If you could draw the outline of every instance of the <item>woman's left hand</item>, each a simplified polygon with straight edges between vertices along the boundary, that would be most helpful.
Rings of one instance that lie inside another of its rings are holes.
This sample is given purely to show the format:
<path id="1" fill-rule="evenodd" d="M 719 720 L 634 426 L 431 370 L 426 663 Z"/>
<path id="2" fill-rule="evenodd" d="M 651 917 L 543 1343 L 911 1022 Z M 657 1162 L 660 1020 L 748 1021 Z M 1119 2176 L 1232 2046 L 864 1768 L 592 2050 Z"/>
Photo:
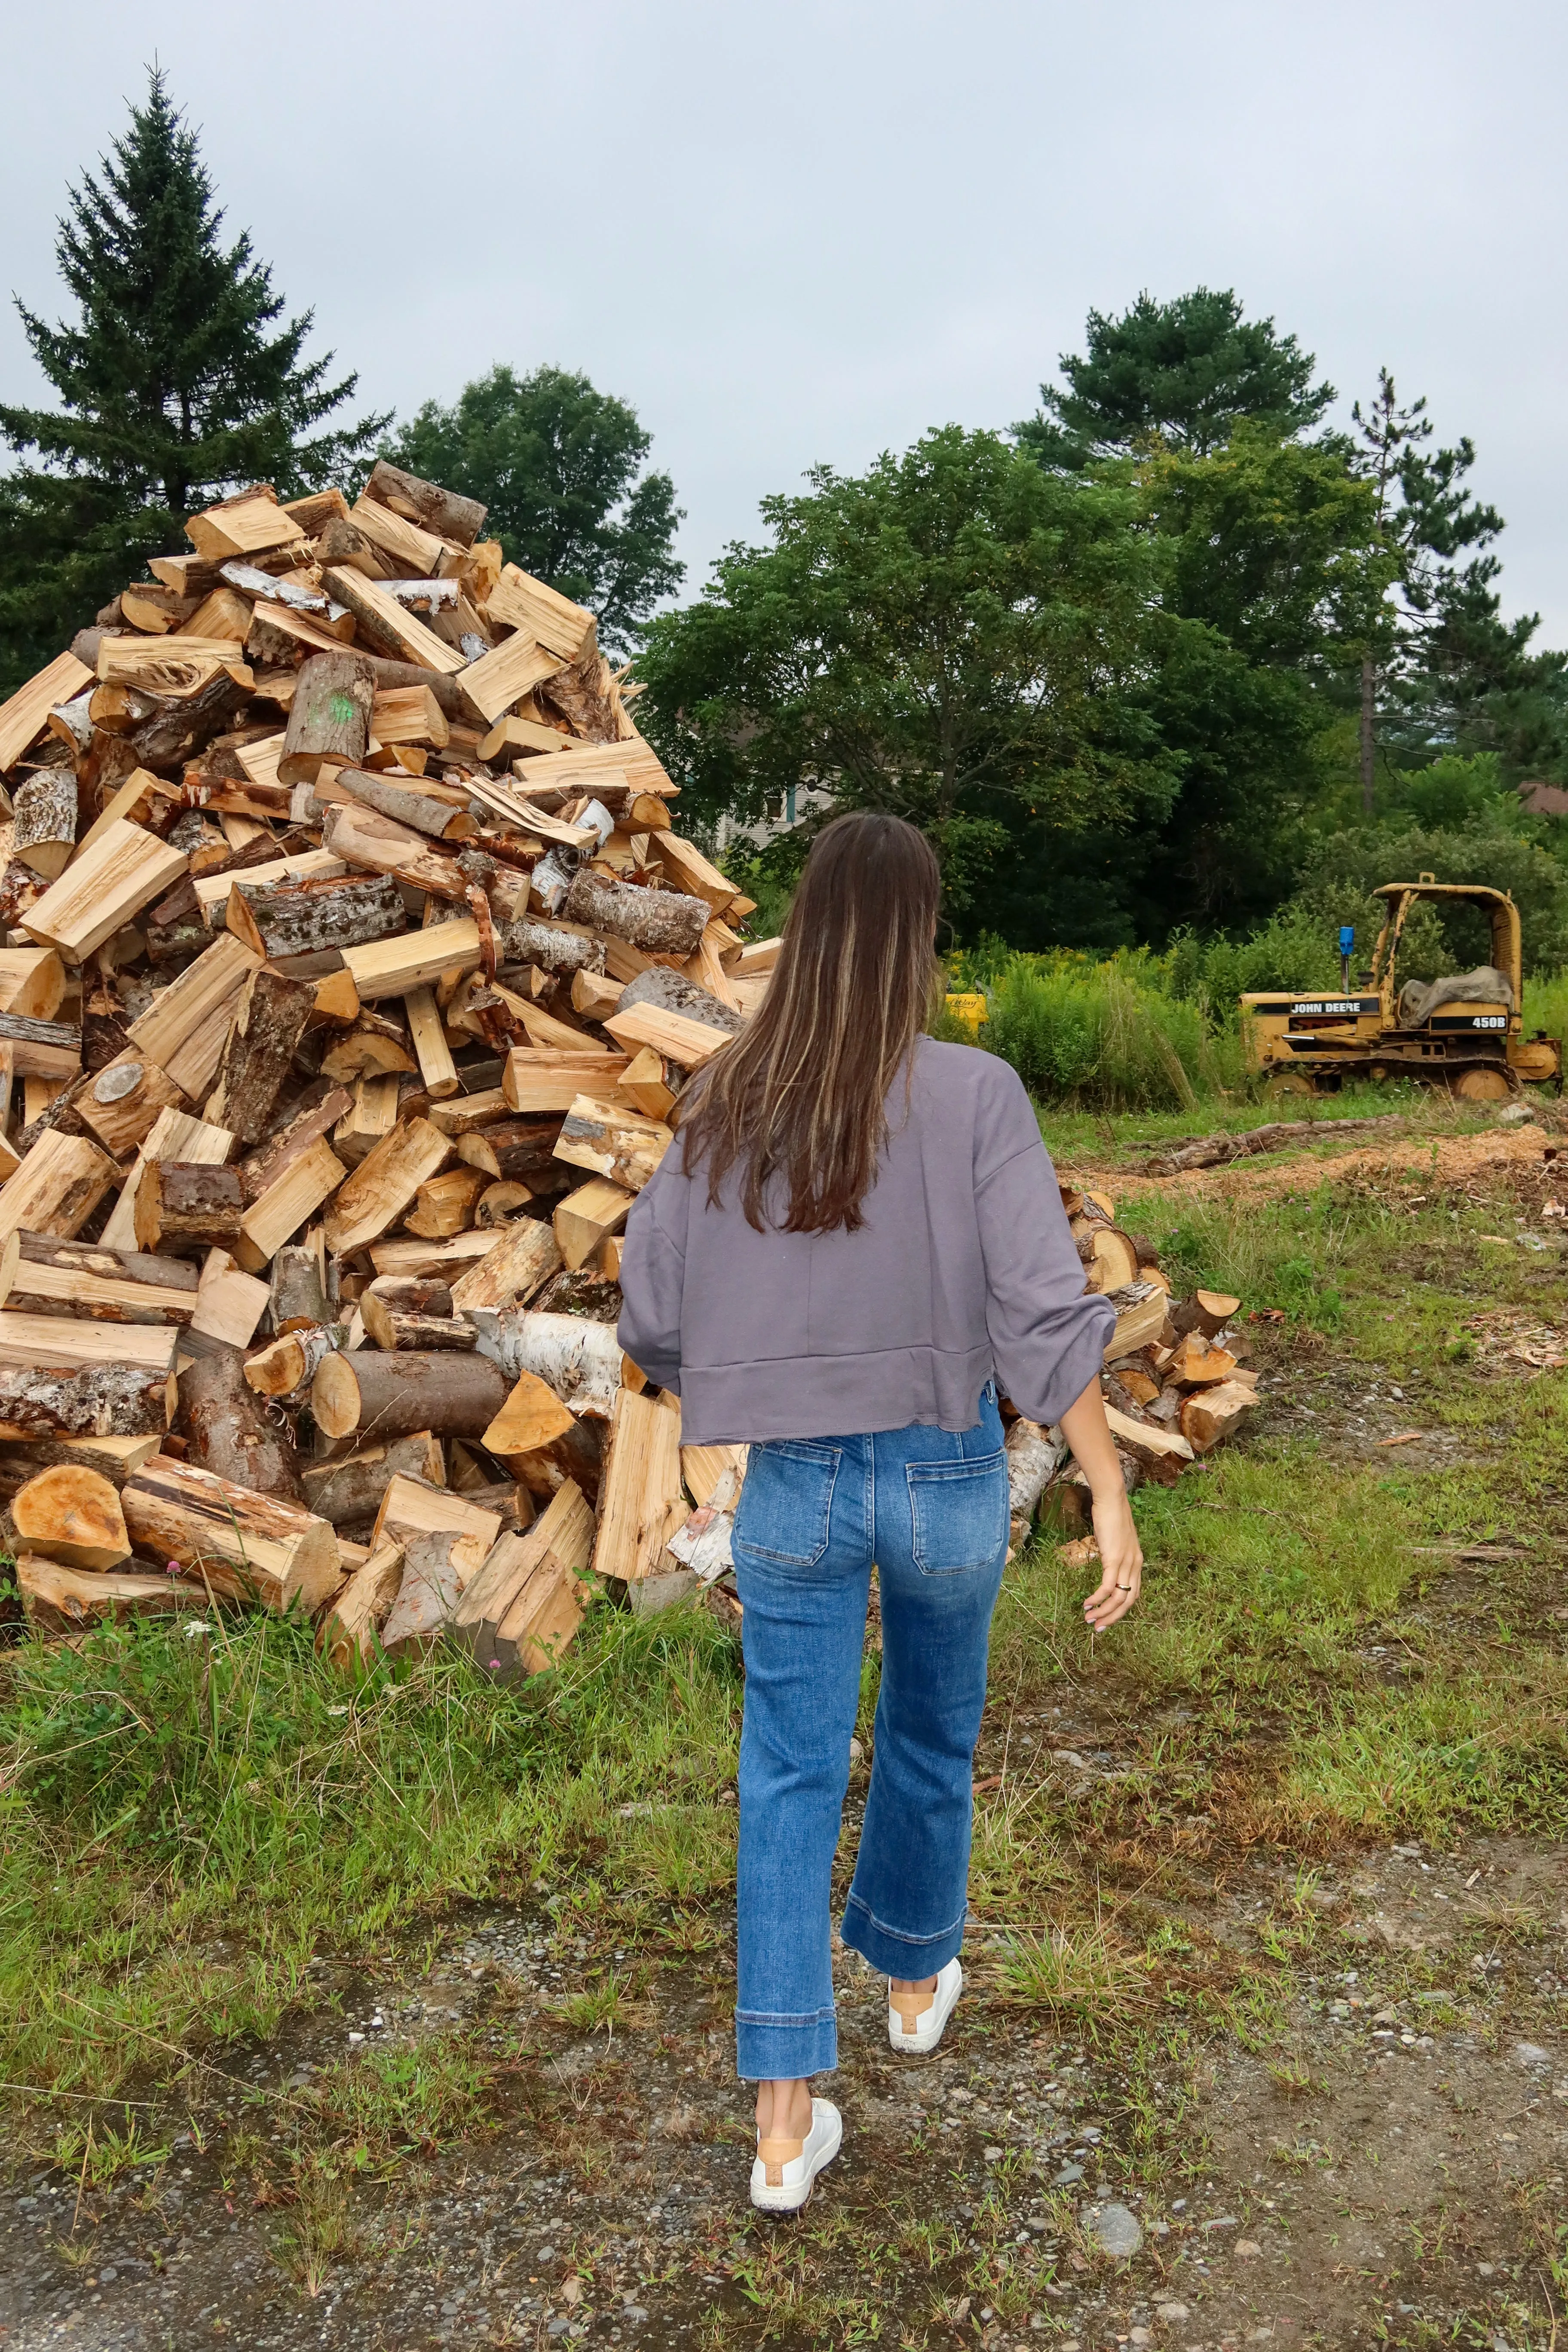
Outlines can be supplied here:
<path id="1" fill-rule="evenodd" d="M 1114 1488 L 1094 1496 L 1092 1508 L 1094 1530 L 1103 1570 L 1100 1584 L 1083 1604 L 1086 1622 L 1091 1631 L 1103 1632 L 1123 1618 L 1134 1604 L 1140 1595 L 1142 1554 L 1126 1491 L 1119 1474 Z"/>

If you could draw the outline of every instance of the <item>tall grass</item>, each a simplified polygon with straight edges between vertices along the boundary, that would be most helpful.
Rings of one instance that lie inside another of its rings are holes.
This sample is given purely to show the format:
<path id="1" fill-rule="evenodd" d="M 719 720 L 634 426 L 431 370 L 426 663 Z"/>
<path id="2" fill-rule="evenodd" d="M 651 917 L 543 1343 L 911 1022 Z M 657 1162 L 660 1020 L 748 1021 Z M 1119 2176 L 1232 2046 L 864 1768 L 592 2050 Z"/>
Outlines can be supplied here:
<path id="1" fill-rule="evenodd" d="M 1242 1080 L 1238 1043 L 1215 1028 L 1198 1006 L 1171 994 L 1159 961 L 1144 953 L 1125 953 L 1099 963 L 1065 952 L 1052 957 L 1015 955 L 1001 967 L 991 990 L 985 1045 L 1007 1059 L 1040 1099 L 1089 1109 L 1196 1108 L 1200 1097 Z"/>

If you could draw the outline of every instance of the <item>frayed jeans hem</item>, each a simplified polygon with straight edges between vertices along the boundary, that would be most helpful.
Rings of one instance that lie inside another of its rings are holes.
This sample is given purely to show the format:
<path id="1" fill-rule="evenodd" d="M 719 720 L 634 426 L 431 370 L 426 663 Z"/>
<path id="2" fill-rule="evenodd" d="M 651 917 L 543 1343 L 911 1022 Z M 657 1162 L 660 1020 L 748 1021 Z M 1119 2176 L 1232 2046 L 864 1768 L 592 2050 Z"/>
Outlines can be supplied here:
<path id="1" fill-rule="evenodd" d="M 917 1981 L 938 1971 L 961 1951 L 967 1915 L 966 1906 L 952 1923 L 929 1936 L 912 1937 L 890 1927 L 877 1918 L 852 1892 L 847 1902 L 841 1930 L 843 1943 L 858 1952 L 877 1972 L 906 1981 Z"/>

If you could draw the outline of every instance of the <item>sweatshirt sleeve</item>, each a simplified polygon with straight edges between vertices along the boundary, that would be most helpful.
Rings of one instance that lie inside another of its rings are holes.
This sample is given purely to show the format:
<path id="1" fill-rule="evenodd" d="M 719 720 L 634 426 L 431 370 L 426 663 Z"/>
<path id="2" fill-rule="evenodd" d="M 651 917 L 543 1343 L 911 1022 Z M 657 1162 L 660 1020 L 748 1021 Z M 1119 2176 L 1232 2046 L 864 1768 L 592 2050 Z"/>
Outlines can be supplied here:
<path id="1" fill-rule="evenodd" d="M 999 1385 L 1021 1413 L 1045 1426 L 1053 1423 L 1098 1375 L 1117 1317 L 1109 1300 L 1084 1292 L 1085 1277 L 1032 1107 L 1017 1074 L 1000 1062 L 975 1125 L 975 1198 L 987 1286 L 986 1318 Z"/>
<path id="2" fill-rule="evenodd" d="M 679 1395 L 680 1388 L 681 1327 L 685 1266 L 684 1218 L 688 1181 L 679 1165 L 679 1152 L 672 1147 L 652 1179 L 638 1194 L 628 1214 L 620 1272 L 623 1305 L 616 1329 L 620 1346 L 649 1380 Z"/>

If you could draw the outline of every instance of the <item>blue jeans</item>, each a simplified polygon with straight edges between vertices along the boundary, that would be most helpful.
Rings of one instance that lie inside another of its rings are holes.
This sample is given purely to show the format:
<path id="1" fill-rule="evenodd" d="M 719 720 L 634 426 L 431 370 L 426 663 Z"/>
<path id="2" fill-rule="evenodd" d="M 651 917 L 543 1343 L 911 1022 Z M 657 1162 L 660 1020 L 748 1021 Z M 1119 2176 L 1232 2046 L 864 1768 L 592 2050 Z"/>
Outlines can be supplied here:
<path id="1" fill-rule="evenodd" d="M 1009 1541 L 1008 1479 L 994 1388 L 981 1396 L 978 1427 L 960 1434 L 918 1424 L 890 1433 L 752 1444 L 732 1542 L 743 1620 L 746 1688 L 739 1775 L 738 2071 L 744 2079 L 806 2077 L 837 2063 L 829 1916 L 831 1875 L 857 1716 L 871 1563 L 877 1562 L 884 1635 L 871 1783 L 842 1937 L 881 1973 L 910 1980 L 931 1976 L 960 1950 L 966 1911 L 973 1754 L 984 1702 L 989 1628 Z"/>

